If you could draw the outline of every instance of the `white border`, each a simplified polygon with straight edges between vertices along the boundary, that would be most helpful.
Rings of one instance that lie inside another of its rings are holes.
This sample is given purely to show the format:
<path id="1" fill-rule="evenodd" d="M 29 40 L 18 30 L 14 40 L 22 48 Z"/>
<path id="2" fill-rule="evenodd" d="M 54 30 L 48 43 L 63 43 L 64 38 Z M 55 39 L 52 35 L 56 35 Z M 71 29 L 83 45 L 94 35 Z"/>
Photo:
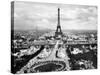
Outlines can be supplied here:
<path id="1" fill-rule="evenodd" d="M 1 8 L 0 13 L 0 61 L 1 59 L 0 64 L 0 75 L 12 75 L 10 72 L 10 23 L 11 25 L 10 16 L 11 16 L 10 13 L 11 8 L 10 10 L 10 4 L 12 0 L 0 0 L 0 10 Z M 98 34 L 99 36 L 97 37 L 100 38 L 100 29 L 99 31 L 100 25 L 99 27 L 100 21 L 99 23 L 100 18 L 99 17 L 100 17 L 99 12 L 100 14 L 100 8 L 99 10 L 100 6 L 100 1 L 98 0 L 14 0 L 17 1 L 25 1 L 40 2 L 54 3 L 58 3 L 71 4 L 86 5 L 93 5 L 98 6 Z M 92 75 L 96 74 L 98 75 L 100 71 L 100 68 L 99 68 L 100 66 L 100 59 L 98 59 L 98 63 L 99 67 L 98 67 L 99 69 L 98 70 L 90 70 L 78 71 L 80 70 L 76 71 L 71 71 L 59 72 L 39 73 L 33 73 L 33 74 L 40 75 L 40 74 L 43 75 L 48 75 L 46 74 L 50 75 L 52 74 L 53 75 L 57 74 L 60 75 L 71 74 L 69 75 L 78 74 L 82 75 L 86 74 L 90 74 Z M 98 48 L 99 46 L 98 51 L 98 58 L 100 57 L 100 53 L 99 48 L 100 50 L 100 40 L 98 39 Z M 24 75 L 26 74 L 21 74 Z M 28 74 L 31 75 L 32 75 L 32 74 Z"/>

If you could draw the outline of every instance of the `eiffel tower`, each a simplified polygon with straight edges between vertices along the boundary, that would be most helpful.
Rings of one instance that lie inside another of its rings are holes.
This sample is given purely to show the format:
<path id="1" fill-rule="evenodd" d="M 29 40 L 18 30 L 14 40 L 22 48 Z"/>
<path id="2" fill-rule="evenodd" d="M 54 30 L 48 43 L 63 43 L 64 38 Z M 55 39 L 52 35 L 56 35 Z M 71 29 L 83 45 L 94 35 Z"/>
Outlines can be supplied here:
<path id="1" fill-rule="evenodd" d="M 55 33 L 55 37 L 59 38 L 58 37 L 60 36 L 61 38 L 63 35 L 60 24 L 60 8 L 58 8 L 58 21 L 57 28 Z"/>

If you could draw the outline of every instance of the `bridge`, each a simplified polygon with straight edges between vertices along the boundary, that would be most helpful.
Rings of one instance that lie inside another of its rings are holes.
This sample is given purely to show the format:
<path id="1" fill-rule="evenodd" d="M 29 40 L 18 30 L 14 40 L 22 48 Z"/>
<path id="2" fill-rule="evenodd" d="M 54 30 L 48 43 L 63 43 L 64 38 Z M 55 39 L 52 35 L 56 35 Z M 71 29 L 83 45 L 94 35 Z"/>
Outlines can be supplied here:
<path id="1" fill-rule="evenodd" d="M 66 41 L 65 44 L 62 40 L 59 44 L 74 45 L 75 45 L 79 44 L 77 45 L 81 44 L 79 45 L 85 44 L 83 45 L 93 44 L 97 44 L 97 41 L 92 42 L 90 41 Z M 31 45 L 55 45 L 57 41 L 36 41 L 30 44 Z"/>

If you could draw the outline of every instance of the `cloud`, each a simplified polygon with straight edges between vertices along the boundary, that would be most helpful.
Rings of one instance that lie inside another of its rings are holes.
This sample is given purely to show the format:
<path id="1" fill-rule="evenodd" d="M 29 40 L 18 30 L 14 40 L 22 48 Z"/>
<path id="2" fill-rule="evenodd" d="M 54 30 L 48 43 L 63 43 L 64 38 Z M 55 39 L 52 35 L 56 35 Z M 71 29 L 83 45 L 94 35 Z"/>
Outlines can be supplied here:
<path id="1" fill-rule="evenodd" d="M 15 29 L 21 28 L 32 29 L 33 26 L 33 29 L 38 26 L 38 27 L 42 28 L 40 27 L 52 29 L 56 29 L 57 23 L 57 16 L 58 18 L 57 10 L 59 6 L 60 10 L 60 16 L 61 18 L 60 17 L 61 25 L 62 29 L 77 29 L 75 30 L 81 29 L 88 30 L 86 29 L 91 30 L 93 30 L 91 29 L 96 30 L 97 28 L 97 7 L 93 6 L 88 6 L 76 5 L 54 4 L 46 3 L 48 4 L 42 3 L 36 3 L 26 2 L 22 2 L 16 1 L 15 4 L 14 19 Z"/>

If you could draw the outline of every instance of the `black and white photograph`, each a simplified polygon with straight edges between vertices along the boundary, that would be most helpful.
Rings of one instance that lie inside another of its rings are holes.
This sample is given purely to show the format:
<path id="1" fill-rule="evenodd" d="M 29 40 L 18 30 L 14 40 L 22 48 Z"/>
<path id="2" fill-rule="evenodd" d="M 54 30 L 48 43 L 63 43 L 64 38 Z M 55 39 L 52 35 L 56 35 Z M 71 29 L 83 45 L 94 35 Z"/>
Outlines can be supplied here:
<path id="1" fill-rule="evenodd" d="M 87 70 L 93 70 L 98 68 L 98 62 L 97 64 L 98 58 L 98 19 L 97 21 L 98 17 L 97 10 L 98 12 L 98 7 L 93 5 L 81 5 L 73 4 L 53 3 L 33 2 L 17 1 L 12 1 L 11 4 L 11 73 L 16 74 L 36 73 L 47 72 L 53 72 L 68 71 Z"/>

